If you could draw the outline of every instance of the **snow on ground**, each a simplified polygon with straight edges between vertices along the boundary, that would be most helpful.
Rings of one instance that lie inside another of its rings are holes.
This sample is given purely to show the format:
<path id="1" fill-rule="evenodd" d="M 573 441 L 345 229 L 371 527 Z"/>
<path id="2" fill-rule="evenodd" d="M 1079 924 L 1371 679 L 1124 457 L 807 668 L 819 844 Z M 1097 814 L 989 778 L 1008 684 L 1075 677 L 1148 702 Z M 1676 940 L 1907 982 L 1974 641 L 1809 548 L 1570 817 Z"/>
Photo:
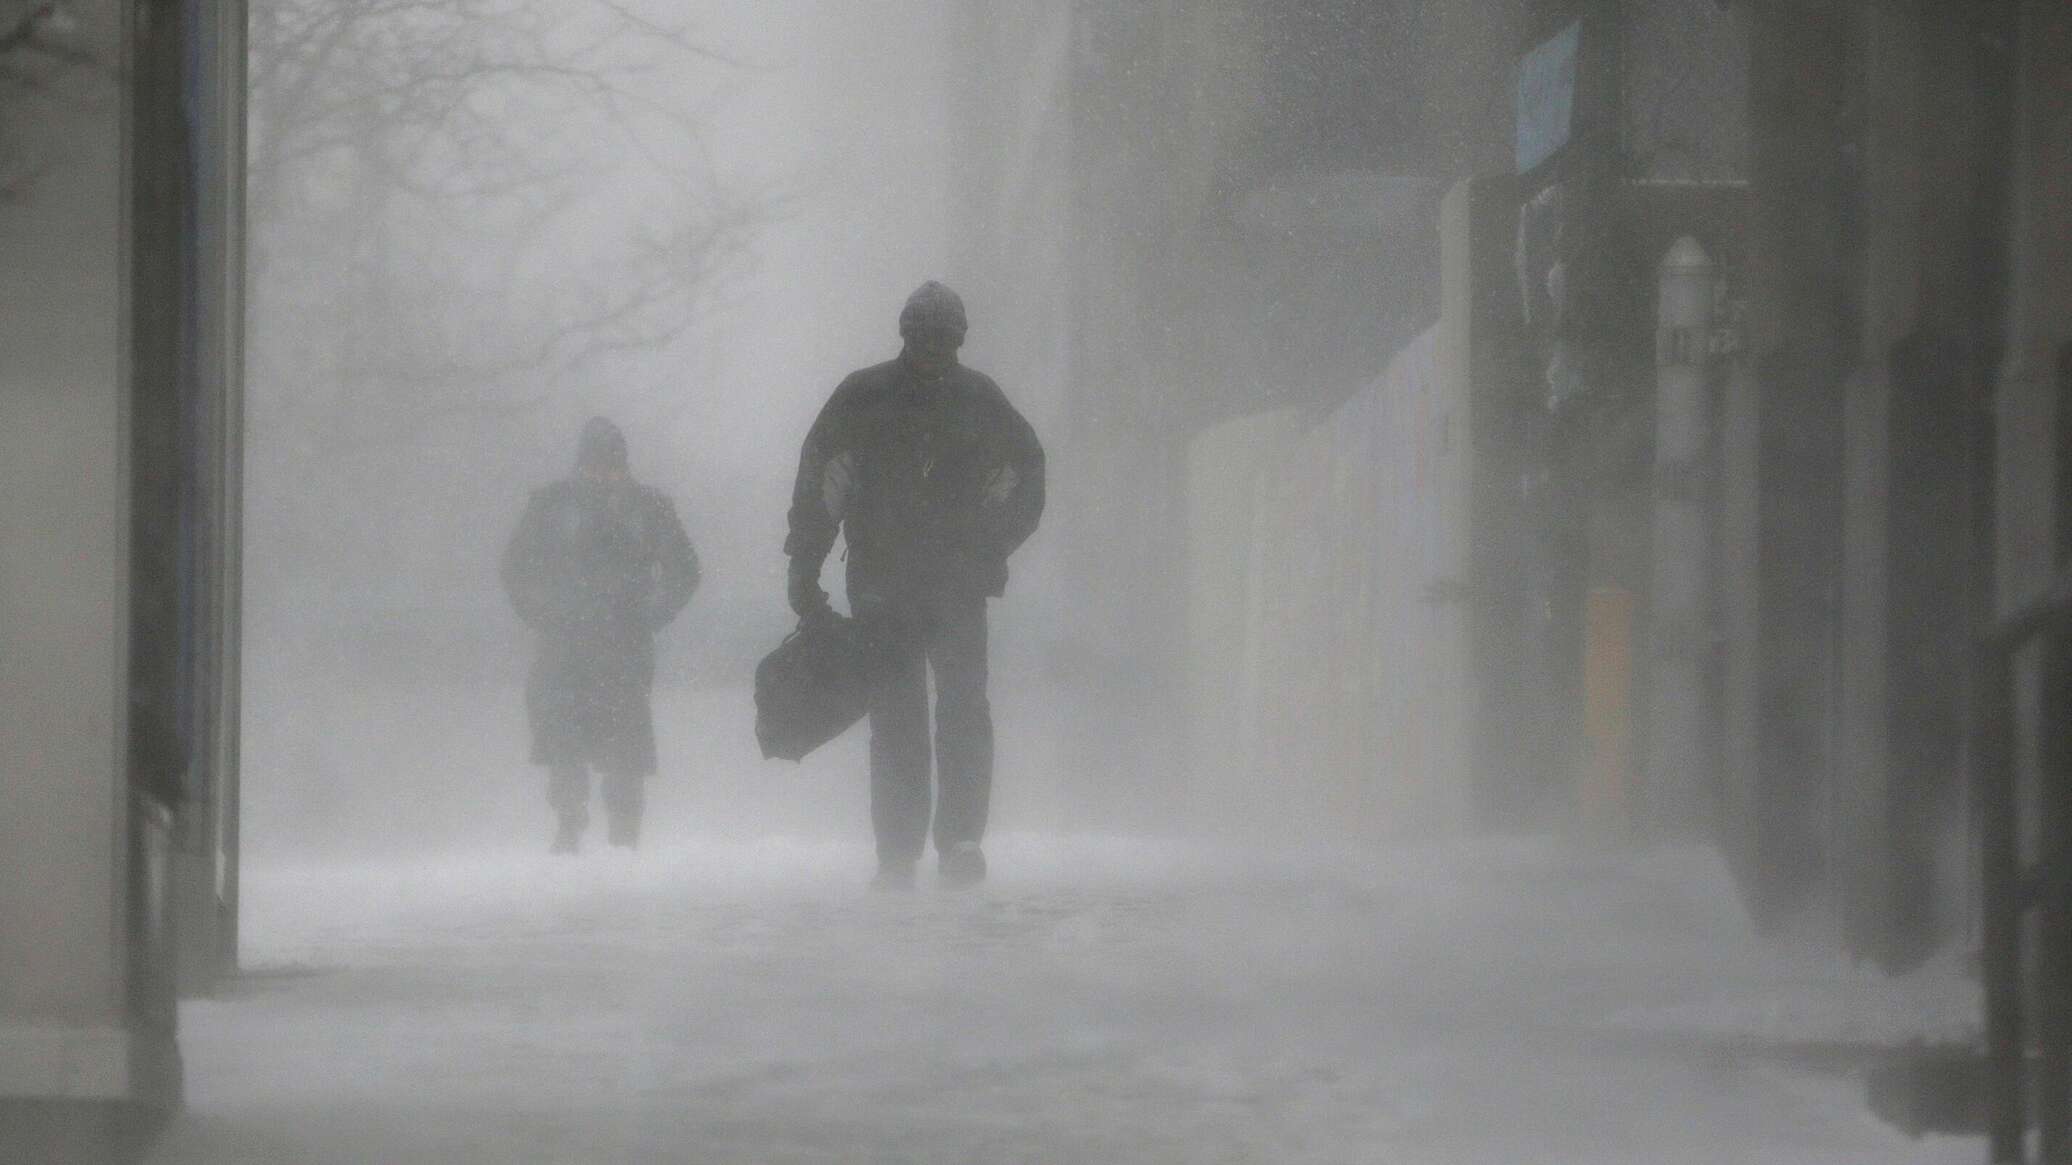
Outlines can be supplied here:
<path id="1" fill-rule="evenodd" d="M 543 854 L 551 828 L 538 772 L 525 765 L 517 691 L 373 687 L 286 673 L 252 686 L 248 710 L 242 981 L 181 1013 L 190 1105 L 152 1158 L 161 1165 L 309 1162 L 1337 1162 L 1446 1163 L 1975 1162 L 1976 1140 L 1907 1140 L 1869 1114 L 1860 1080 L 1811 1070 L 1793 1046 L 1883 1043 L 1968 1029 L 1977 995 L 1953 962 L 1888 982 L 1816 949 L 1781 951 L 1752 937 L 1720 863 L 1706 851 L 1581 854 L 1544 839 L 1453 842 L 1381 853 L 1249 851 L 1103 835 L 1072 786 L 1056 705 L 1004 691 L 992 882 L 976 894 L 871 895 L 860 731 L 796 768 L 755 757 L 746 691 L 723 686 L 657 692 L 664 771 L 652 782 L 648 844 L 638 853 Z"/>
<path id="2" fill-rule="evenodd" d="M 1789 1002 L 1789 1028 L 1754 1027 L 1761 1037 L 1840 1038 L 1956 1022 L 1971 1004 L 1961 987 L 1893 989 L 1808 956 L 1783 956 L 1752 942 L 1716 861 L 1700 851 L 1588 858 L 1536 840 L 1457 843 L 1376 855 L 1245 856 L 1131 839 L 1017 834 L 993 842 L 996 879 L 978 893 L 868 894 L 869 851 L 859 842 L 683 835 L 636 855 L 598 852 L 570 862 L 526 852 L 260 866 L 247 871 L 248 978 L 224 999 L 187 1005 L 182 1018 L 191 1108 L 160 1146 L 156 1162 L 1139 1162 L 1972 1162 L 1982 1157 L 1977 1141 L 1903 1139 L 1867 1112 L 1858 1080 L 1814 1073 L 1715 1038 L 1768 992 Z"/>

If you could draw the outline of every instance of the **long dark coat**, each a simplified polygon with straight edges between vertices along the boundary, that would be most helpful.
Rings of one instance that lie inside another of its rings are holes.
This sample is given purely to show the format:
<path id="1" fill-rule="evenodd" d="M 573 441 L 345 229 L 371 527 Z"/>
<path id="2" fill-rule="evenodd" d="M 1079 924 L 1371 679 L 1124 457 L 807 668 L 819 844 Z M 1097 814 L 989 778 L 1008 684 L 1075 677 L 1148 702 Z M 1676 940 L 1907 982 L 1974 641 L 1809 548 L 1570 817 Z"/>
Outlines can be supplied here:
<path id="1" fill-rule="evenodd" d="M 653 635 L 680 612 L 700 582 L 699 560 L 667 496 L 628 478 L 602 482 L 578 477 L 548 485 L 533 494 L 503 557 L 501 575 L 508 597 L 522 620 L 538 634 L 538 648 L 526 687 L 534 762 L 550 766 L 586 762 L 613 773 L 645 776 L 657 768 L 649 698 L 654 671 Z"/>

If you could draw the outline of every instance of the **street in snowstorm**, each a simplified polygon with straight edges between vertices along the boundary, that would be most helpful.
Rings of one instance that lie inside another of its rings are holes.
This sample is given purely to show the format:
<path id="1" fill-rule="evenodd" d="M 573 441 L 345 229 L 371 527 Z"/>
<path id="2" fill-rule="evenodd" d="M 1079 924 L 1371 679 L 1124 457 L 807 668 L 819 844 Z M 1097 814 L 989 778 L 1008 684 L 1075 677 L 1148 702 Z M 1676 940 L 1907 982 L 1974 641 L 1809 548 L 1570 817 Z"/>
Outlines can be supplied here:
<path id="1" fill-rule="evenodd" d="M 530 843 L 404 858 L 263 858 L 246 870 L 246 970 L 216 997 L 182 1007 L 189 1105 L 150 1160 L 165 1165 L 301 1162 L 1694 1162 L 1973 1162 L 1975 1139 L 1908 1138 L 1871 1113 L 1862 1074 L 1874 1050 L 1964 1033 L 1976 1020 L 1976 987 L 1949 961 L 1894 980 L 1851 966 L 1820 946 L 1757 942 L 1717 855 L 1702 847 L 1597 854 L 1548 839 L 1455 841 L 1372 850 L 1235 849 L 1092 833 L 1012 833 L 989 845 L 998 872 L 979 892 L 865 890 L 868 842 L 760 832 L 759 825 L 831 799 L 861 804 L 854 741 L 802 772 L 761 768 L 748 740 L 719 738 L 653 791 L 653 849 L 559 858 Z M 402 830 L 456 828 L 490 786 L 539 833 L 531 787 L 483 767 L 485 731 L 426 757 L 450 778 L 395 807 Z M 665 725 L 715 721 L 748 694 L 721 690 L 658 699 Z M 380 722 L 403 734 L 427 700 L 392 704 Z M 1044 774 L 1028 772 L 1006 808 L 1020 813 Z"/>
<path id="2" fill-rule="evenodd" d="M 640 860 L 610 859 L 573 877 L 531 854 L 254 871 L 252 968 L 220 998 L 184 1010 L 190 1106 L 152 1160 L 168 1165 L 280 1162 L 970 1162 L 1972 1162 L 1975 1140 L 1907 1139 L 1871 1114 L 1847 1046 L 1969 1005 L 1946 981 L 1905 988 L 1753 953 L 1718 868 L 1698 852 L 1594 863 L 1529 843 L 1413 848 L 1375 860 L 1260 859 L 1111 839 L 1014 836 L 996 847 L 1016 868 L 980 895 L 868 896 L 855 886 L 862 846 L 685 841 Z"/>
<path id="3" fill-rule="evenodd" d="M 0 1165 L 429 1165 L 874 1162 L 1075 1165 L 2072 1165 L 2072 3 L 2019 0 L 0 0 Z"/>

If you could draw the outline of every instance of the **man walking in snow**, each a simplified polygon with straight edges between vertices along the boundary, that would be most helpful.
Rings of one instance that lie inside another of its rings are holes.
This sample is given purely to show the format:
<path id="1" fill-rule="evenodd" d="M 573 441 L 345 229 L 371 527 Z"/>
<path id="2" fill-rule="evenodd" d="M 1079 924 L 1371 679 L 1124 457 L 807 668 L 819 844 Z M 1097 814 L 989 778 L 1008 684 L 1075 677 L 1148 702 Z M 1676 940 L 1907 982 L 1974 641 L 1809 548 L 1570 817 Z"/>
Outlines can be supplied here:
<path id="1" fill-rule="evenodd" d="M 644 800 L 644 780 L 657 766 L 649 697 L 655 666 L 653 636 L 679 613 L 700 582 L 699 561 L 668 497 L 630 477 L 625 436 L 609 420 L 594 417 L 581 432 L 574 475 L 534 492 L 502 560 L 502 580 L 512 605 L 539 640 L 526 691 L 534 763 L 549 767 L 549 801 L 559 817 L 553 852 L 575 853 L 589 820 L 590 770 L 600 773 L 610 843 L 629 848 L 637 843 Z"/>
<path id="2" fill-rule="evenodd" d="M 988 814 L 993 764 L 993 732 L 987 690 L 987 599 L 1004 594 L 1008 558 L 1036 528 L 1045 503 L 1044 454 L 1032 429 L 990 378 L 957 363 L 967 326 L 963 302 L 947 287 L 931 280 L 912 294 L 899 317 L 903 351 L 893 360 L 851 373 L 835 391 L 805 439 L 789 515 L 789 602 L 801 619 L 817 618 L 829 609 L 819 574 L 839 529 L 847 539 L 847 593 L 852 616 L 868 621 L 887 654 L 870 702 L 870 774 L 880 888 L 910 888 L 932 821 L 940 877 L 951 886 L 974 885 L 986 875 L 982 843 Z M 929 669 L 937 685 L 932 751 L 927 696 Z M 931 791 L 931 750 L 937 786 Z"/>

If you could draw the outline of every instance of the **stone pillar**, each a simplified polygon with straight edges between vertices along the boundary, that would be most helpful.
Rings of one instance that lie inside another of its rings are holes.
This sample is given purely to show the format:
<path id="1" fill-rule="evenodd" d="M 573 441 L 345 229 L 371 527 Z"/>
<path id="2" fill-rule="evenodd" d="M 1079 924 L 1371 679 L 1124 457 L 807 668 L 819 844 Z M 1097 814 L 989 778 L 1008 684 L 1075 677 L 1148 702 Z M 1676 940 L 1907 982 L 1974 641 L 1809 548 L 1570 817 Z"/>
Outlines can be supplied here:
<path id="1" fill-rule="evenodd" d="M 1762 5 L 1753 9 L 1749 95 L 1751 178 L 1749 341 L 1752 441 L 1742 451 L 1754 464 L 1725 467 L 1728 474 L 1752 472 L 1756 485 L 1752 552 L 1752 618 L 1731 621 L 1727 676 L 1727 754 L 1748 767 L 1726 774 L 1744 819 L 1730 824 L 1745 848 L 1734 855 L 1754 915 L 1766 926 L 1788 917 L 1812 897 L 1824 873 L 1824 796 L 1833 761 L 1831 731 L 1837 668 L 1835 628 L 1839 575 L 1842 386 L 1850 352 L 1851 283 L 1846 252 L 1849 189 L 1843 128 L 1848 92 L 1835 82 L 1851 67 L 1852 5 L 1826 4 Z"/>
<path id="2" fill-rule="evenodd" d="M 17 145 L 47 160 L 0 213 L 0 411 L 0 689 L 0 1003 L 0 1161 L 119 1161 L 137 1132 L 177 1104 L 181 1081 L 174 1037 L 163 892 L 171 817 L 160 798 L 132 783 L 129 763 L 130 369 L 125 359 L 127 167 L 124 93 L 135 4 L 81 0 L 65 6 L 76 26 L 37 29 L 82 63 L 65 67 L 17 58 L 9 63 L 37 69 L 46 100 L 25 102 Z"/>
<path id="3" fill-rule="evenodd" d="M 1918 6 L 1897 5 L 1865 13 L 1862 51 L 1866 117 L 1861 178 L 1867 203 L 1876 207 L 1861 239 L 1863 276 L 1857 365 L 1847 384 L 1844 429 L 1845 478 L 1841 701 L 1834 806 L 1836 889 L 1847 946 L 1891 962 L 1898 881 L 1896 815 L 1908 759 L 1895 745 L 1893 704 L 1907 677 L 1895 673 L 1895 633 L 1903 638 L 1916 614 L 1906 610 L 1914 596 L 1896 572 L 1929 530 L 1902 528 L 1907 515 L 1899 495 L 1919 496 L 1920 485 L 1899 472 L 1898 459 L 1922 460 L 1917 422 L 1934 403 L 1951 404 L 1948 361 L 1937 384 L 1924 383 L 1930 351 L 1939 347 L 1924 321 L 1926 203 L 1937 180 L 1924 110 L 1929 72 L 1924 26 Z M 1944 464 L 1962 464 L 1962 418 L 1941 435 Z M 1961 511 L 1962 482 L 1936 481 Z"/>

